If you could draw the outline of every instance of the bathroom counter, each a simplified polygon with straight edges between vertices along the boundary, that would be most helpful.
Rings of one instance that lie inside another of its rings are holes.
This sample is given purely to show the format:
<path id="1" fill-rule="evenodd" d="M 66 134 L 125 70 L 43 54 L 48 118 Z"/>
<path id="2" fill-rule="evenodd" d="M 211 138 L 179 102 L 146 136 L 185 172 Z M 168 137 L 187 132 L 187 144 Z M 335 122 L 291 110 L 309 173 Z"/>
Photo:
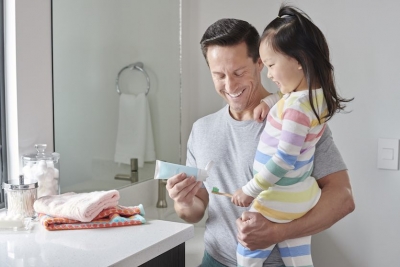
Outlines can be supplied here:
<path id="1" fill-rule="evenodd" d="M 194 236 L 194 225 L 158 220 L 149 220 L 143 225 L 97 229 L 48 231 L 36 221 L 31 232 L 0 233 L 0 261 L 2 266 L 38 266 L 42 267 L 50 266 L 139 266 L 166 252 L 183 244 Z"/>

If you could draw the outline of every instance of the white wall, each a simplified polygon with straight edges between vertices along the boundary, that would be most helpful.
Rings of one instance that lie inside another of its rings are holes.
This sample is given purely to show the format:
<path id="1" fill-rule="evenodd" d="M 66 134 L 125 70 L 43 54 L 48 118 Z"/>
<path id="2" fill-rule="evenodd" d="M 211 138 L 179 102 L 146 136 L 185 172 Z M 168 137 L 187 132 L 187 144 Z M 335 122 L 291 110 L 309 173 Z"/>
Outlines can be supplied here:
<path id="1" fill-rule="evenodd" d="M 376 166 L 377 156 L 377 141 L 378 137 L 393 138 L 400 138 L 400 125 L 395 118 L 395 114 L 400 112 L 400 106 L 397 102 L 400 98 L 400 81 L 397 73 L 400 54 L 396 49 L 400 44 L 400 38 L 396 28 L 400 21 L 398 14 L 400 3 L 390 0 L 367 2 L 359 0 L 347 1 L 318 1 L 305 0 L 295 3 L 307 12 L 326 35 L 329 43 L 336 75 L 337 85 L 344 97 L 355 97 L 355 101 L 348 106 L 352 113 L 337 116 L 330 124 L 336 142 L 348 166 L 356 202 L 356 211 L 331 228 L 313 238 L 313 251 L 315 266 L 333 267 L 339 266 L 354 267 L 397 266 L 400 259 L 397 242 L 400 238 L 400 233 L 397 228 L 399 224 L 400 182 L 399 171 L 378 170 Z M 260 30 L 277 14 L 279 2 L 271 0 L 231 1 L 227 0 L 211 0 L 193 1 L 185 0 L 183 14 L 183 90 L 184 98 L 183 119 L 183 143 L 187 138 L 188 128 L 195 119 L 219 108 L 221 103 L 214 91 L 208 70 L 200 52 L 199 41 L 207 26 L 222 17 L 233 17 L 248 20 Z M 42 51 L 42 46 L 48 47 L 49 35 L 39 38 L 43 43 L 33 47 L 32 52 Z M 48 16 L 46 4 L 42 4 L 42 15 Z M 31 105 L 21 107 L 38 115 Z M 46 68 L 40 66 L 34 71 L 43 72 L 47 75 Z M 41 85 L 35 84 L 32 90 L 44 90 Z M 20 117 L 20 124 L 30 122 Z M 51 132 L 51 127 L 44 128 L 46 133 Z M 22 1 L 29 7 L 29 0 Z M 39 1 L 35 1 L 36 9 Z M 26 14 L 27 18 L 33 14 Z M 48 53 L 44 53 L 45 60 Z"/>
<path id="2" fill-rule="evenodd" d="M 318 1 L 304 0 L 291 2 L 307 12 L 325 34 L 330 46 L 332 61 L 335 68 L 337 86 L 344 97 L 356 97 L 348 107 L 353 113 L 338 115 L 329 123 L 334 135 L 335 141 L 347 163 L 352 183 L 356 204 L 356 211 L 326 231 L 313 237 L 313 254 L 315 266 L 333 267 L 340 266 L 353 267 L 397 266 L 400 260 L 399 247 L 397 243 L 400 238 L 398 227 L 400 223 L 400 171 L 377 170 L 377 143 L 379 137 L 400 139 L 400 124 L 394 115 L 400 112 L 400 81 L 398 73 L 400 38 L 398 31 L 400 2 L 387 0 L 381 1 L 336 1 L 324 0 Z M 186 120 L 187 126 L 199 117 L 219 108 L 220 103 L 213 87 L 209 71 L 200 51 L 199 41 L 207 27 L 218 19 L 225 17 L 231 17 L 247 20 L 261 31 L 277 14 L 281 1 L 271 0 L 231 1 L 227 0 L 185 1 L 183 29 L 190 24 L 190 34 L 187 27 L 183 37 L 183 66 L 188 66 L 184 71 L 183 90 L 186 94 L 185 101 L 189 101 Z"/>

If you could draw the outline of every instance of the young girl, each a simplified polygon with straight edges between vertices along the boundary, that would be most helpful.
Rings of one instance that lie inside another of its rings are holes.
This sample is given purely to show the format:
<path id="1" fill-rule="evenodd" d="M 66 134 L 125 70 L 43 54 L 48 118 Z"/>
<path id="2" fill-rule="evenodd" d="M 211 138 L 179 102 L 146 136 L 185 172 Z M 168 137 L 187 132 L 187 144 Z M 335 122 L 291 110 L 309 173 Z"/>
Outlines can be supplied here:
<path id="1" fill-rule="evenodd" d="M 305 13 L 298 9 L 288 6 L 281 6 L 278 17 L 273 20 L 265 29 L 260 39 L 260 58 L 268 69 L 268 77 L 277 84 L 283 96 L 271 109 L 268 115 L 266 125 L 260 139 L 254 163 L 254 178 L 235 193 L 231 200 L 238 206 L 248 206 L 254 200 L 250 211 L 259 212 L 273 222 L 284 223 L 301 217 L 316 205 L 322 192 L 312 174 L 315 147 L 325 128 L 326 122 L 337 112 L 345 108 L 344 102 L 348 102 L 353 99 L 343 99 L 337 94 L 334 83 L 333 70 L 329 57 L 329 50 L 324 35 Z M 288 240 L 277 244 L 284 262 L 286 266 L 313 266 L 311 255 L 311 235 L 300 238 Z M 251 251 L 244 247 L 239 242 L 237 250 L 238 266 L 261 266 L 275 245 L 261 250 Z M 259 114 L 262 107 L 257 107 L 255 113 Z M 267 103 L 276 96 L 265 99 Z"/>

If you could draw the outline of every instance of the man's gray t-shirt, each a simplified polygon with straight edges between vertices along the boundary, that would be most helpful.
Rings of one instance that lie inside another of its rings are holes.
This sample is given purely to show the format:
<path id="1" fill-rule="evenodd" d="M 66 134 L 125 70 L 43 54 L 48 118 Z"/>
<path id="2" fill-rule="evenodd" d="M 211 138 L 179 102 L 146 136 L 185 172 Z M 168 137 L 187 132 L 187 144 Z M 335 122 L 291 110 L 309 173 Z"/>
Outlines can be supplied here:
<path id="1" fill-rule="evenodd" d="M 188 142 L 187 159 L 187 165 L 204 169 L 208 162 L 212 160 L 214 164 L 204 185 L 209 193 L 208 216 L 204 238 L 206 252 L 220 263 L 229 266 L 237 266 L 236 262 L 237 232 L 236 221 L 247 208 L 239 207 L 230 202 L 230 198 L 221 195 L 211 194 L 212 188 L 217 187 L 222 192 L 233 193 L 244 185 L 252 178 L 254 158 L 260 135 L 265 125 L 252 120 L 244 121 L 234 120 L 229 114 L 229 106 L 227 105 L 219 111 L 200 119 L 194 123 Z M 340 154 L 333 141 L 329 127 L 327 127 L 316 147 L 313 176 L 318 179 L 335 172 L 347 169 Z M 279 252 L 276 247 L 263 265 L 270 267 L 283 265 Z"/>

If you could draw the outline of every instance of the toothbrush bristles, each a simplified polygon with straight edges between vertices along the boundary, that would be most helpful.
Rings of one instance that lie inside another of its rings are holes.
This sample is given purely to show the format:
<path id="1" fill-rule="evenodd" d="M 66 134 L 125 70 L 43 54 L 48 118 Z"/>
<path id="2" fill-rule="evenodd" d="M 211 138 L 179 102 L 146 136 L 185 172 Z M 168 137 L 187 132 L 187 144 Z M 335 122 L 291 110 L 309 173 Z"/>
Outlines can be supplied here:
<path id="1" fill-rule="evenodd" d="M 228 197 L 232 197 L 232 195 L 228 193 L 219 192 L 219 189 L 217 187 L 213 187 L 212 189 L 212 193 L 220 195 L 223 195 Z"/>

